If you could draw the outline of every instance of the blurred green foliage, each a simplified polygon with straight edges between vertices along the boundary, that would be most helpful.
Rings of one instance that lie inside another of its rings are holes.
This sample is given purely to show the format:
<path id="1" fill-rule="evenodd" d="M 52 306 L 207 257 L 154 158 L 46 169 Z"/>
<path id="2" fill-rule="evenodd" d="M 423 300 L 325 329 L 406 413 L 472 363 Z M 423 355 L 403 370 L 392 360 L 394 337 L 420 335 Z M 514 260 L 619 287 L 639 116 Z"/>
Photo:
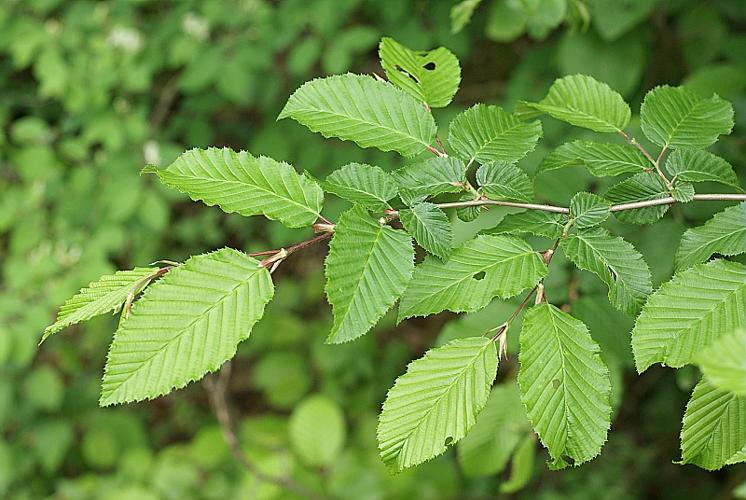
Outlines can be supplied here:
<path id="1" fill-rule="evenodd" d="M 187 148 L 226 145 L 283 160 L 319 176 L 353 160 L 393 169 L 399 157 L 322 139 L 290 121 L 274 122 L 288 95 L 302 82 L 317 76 L 348 71 L 382 73 L 375 56 L 378 39 L 389 35 L 413 48 L 449 47 L 462 61 L 465 83 L 455 100 L 463 108 L 479 100 L 512 107 L 518 99 L 541 99 L 554 77 L 582 71 L 610 84 L 635 105 L 653 85 L 683 83 L 703 93 L 716 92 L 735 103 L 736 129 L 716 146 L 744 180 L 746 172 L 746 8 L 741 0 L 499 0 L 462 2 L 451 26 L 452 2 L 413 0 L 246 0 L 118 1 L 8 0 L 0 4 L 0 434 L 0 497 L 14 499 L 288 498 L 289 492 L 242 469 L 230 456 L 200 383 L 156 401 L 111 409 L 97 408 L 98 383 L 114 318 L 100 318 L 68 332 L 36 353 L 36 344 L 59 303 L 97 276 L 164 258 L 177 259 L 225 245 L 249 251 L 275 248 L 299 237 L 282 227 L 200 206 L 138 174 L 145 163 L 167 164 Z M 517 495 L 529 498 L 708 498 L 728 495 L 745 478 L 743 469 L 734 468 L 712 474 L 670 463 L 677 458 L 680 415 L 697 375 L 691 370 L 652 370 L 638 378 L 633 373 L 628 333 L 631 321 L 610 308 L 601 283 L 558 262 L 546 287 L 553 301 L 574 300 L 573 308 L 601 345 L 614 376 L 615 428 L 600 458 L 578 470 L 551 472 L 530 453 L 515 454 L 511 473 L 481 475 L 460 467 L 454 452 L 398 476 L 390 476 L 378 459 L 375 438 L 376 413 L 393 379 L 428 346 L 496 326 L 513 308 L 499 302 L 474 315 L 410 321 L 394 329 L 394 317 L 387 317 L 374 333 L 347 345 L 323 345 L 331 320 L 324 297 L 320 249 L 291 258 L 278 272 L 276 298 L 234 363 L 229 393 L 240 427 L 241 447 L 260 469 L 336 498 L 490 498 L 528 482 Z M 672 272 L 674 244 L 686 226 L 701 222 L 722 207 L 715 203 L 674 207 L 666 220 L 653 226 L 614 228 L 641 249 L 659 284 Z M 544 201 L 565 204 L 576 191 L 606 187 L 580 170 L 538 177 L 537 194 Z M 543 145 L 524 162 L 530 170 L 551 147 L 584 134 L 547 119 Z M 499 219 L 506 210 L 492 210 L 473 222 L 455 224 L 459 242 Z M 500 368 L 499 381 L 509 384 L 515 376 L 515 355 Z M 454 110 L 435 115 L 444 127 Z M 342 209 L 342 203 L 327 208 L 332 218 Z M 531 442 L 511 445 L 530 451 Z"/>

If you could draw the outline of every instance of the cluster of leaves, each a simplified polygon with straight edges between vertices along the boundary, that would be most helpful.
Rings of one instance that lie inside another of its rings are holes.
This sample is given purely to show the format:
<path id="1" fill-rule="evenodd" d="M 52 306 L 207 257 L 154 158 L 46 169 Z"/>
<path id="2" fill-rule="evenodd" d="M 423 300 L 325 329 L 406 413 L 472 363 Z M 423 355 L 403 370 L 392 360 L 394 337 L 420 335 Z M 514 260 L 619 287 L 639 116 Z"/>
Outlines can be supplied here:
<path id="1" fill-rule="evenodd" d="M 530 289 L 520 308 L 497 329 L 437 346 L 410 364 L 388 393 L 377 427 L 381 460 L 395 472 L 429 460 L 467 436 L 488 402 L 497 373 L 500 349 L 513 321 L 536 291 L 536 304 L 525 312 L 520 337 L 518 388 L 526 418 L 516 411 L 517 427 L 526 419 L 550 454 L 550 469 L 585 463 L 599 454 L 611 423 L 611 374 L 586 324 L 548 301 L 543 285 L 555 252 L 561 252 L 580 269 L 590 271 L 606 284 L 611 305 L 628 316 L 637 316 L 631 345 L 639 372 L 658 362 L 675 367 L 701 362 L 705 375 L 687 407 L 682 434 L 682 461 L 713 469 L 745 460 L 746 428 L 740 357 L 723 366 L 717 359 L 742 339 L 746 293 L 746 267 L 720 258 L 700 265 L 714 254 L 729 256 L 746 252 L 743 234 L 746 203 L 730 208 L 684 235 L 676 260 L 682 270 L 653 294 L 651 273 L 641 254 L 629 243 L 600 226 L 612 216 L 624 223 L 649 224 L 661 218 L 673 202 L 687 203 L 696 198 L 694 183 L 710 180 L 741 191 L 734 171 L 725 160 L 703 150 L 733 128 L 733 107 L 718 96 L 705 97 L 681 87 L 658 86 L 647 94 L 640 109 L 641 132 L 661 150 L 653 156 L 626 133 L 632 112 L 621 95 L 589 76 L 575 75 L 557 79 L 540 102 L 522 102 L 516 113 L 479 103 L 456 116 L 448 126 L 447 150 L 440 142 L 431 109 L 449 105 L 460 84 L 459 62 L 446 48 L 417 53 L 386 37 L 378 49 L 388 81 L 364 75 L 347 74 L 312 80 L 293 93 L 278 118 L 291 118 L 318 133 L 411 158 L 431 152 L 434 158 L 417 159 L 390 173 L 377 166 L 351 162 L 320 181 L 271 158 L 220 148 L 188 150 L 167 168 L 148 167 L 144 170 L 194 199 L 245 216 L 261 214 L 290 228 L 313 226 L 316 232 L 333 233 L 325 266 L 326 292 L 334 317 L 328 343 L 345 343 L 366 334 L 398 300 L 398 321 L 447 311 L 468 313 L 483 309 L 496 298 L 508 299 Z M 91 316 L 123 308 L 123 315 L 109 352 L 100 399 L 102 406 L 158 397 L 212 372 L 235 354 L 239 342 L 247 338 L 273 295 L 272 270 L 305 243 L 274 252 L 262 261 L 228 248 L 157 267 L 121 272 L 94 282 L 66 303 L 44 337 Z M 503 204 L 533 208 L 534 180 L 516 163 L 534 149 L 543 129 L 534 118 L 542 113 L 594 132 L 622 135 L 630 144 L 583 141 L 567 142 L 545 157 L 538 173 L 580 165 L 599 178 L 625 175 L 601 195 L 581 191 L 571 198 L 569 207 L 516 213 L 474 238 L 455 246 L 447 209 L 458 208 L 456 216 L 469 221 L 486 205 Z M 353 204 L 333 225 L 321 214 L 325 190 Z M 529 234 L 556 241 L 547 251 L 537 251 L 520 237 Z M 415 243 L 429 254 L 415 266 Z"/>

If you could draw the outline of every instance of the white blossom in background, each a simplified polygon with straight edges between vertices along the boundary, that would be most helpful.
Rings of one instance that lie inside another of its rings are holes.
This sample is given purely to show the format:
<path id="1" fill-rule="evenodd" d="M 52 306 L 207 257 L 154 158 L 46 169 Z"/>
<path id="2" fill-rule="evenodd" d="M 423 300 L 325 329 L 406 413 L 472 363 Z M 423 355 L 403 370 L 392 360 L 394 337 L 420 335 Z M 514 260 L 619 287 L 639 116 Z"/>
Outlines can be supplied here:
<path id="1" fill-rule="evenodd" d="M 121 27 L 114 27 L 109 34 L 107 38 L 107 43 L 116 48 L 124 50 L 125 52 L 134 53 L 139 52 L 143 45 L 143 38 L 139 31 L 133 28 Z"/>
<path id="2" fill-rule="evenodd" d="M 182 24 L 182 28 L 184 32 L 201 41 L 206 40 L 209 35 L 209 24 L 206 19 L 191 12 L 189 12 L 183 17 Z"/>
<path id="3" fill-rule="evenodd" d="M 145 163 L 151 165 L 158 165 L 161 163 L 160 146 L 156 141 L 152 140 L 148 140 L 143 146 L 143 155 Z"/>

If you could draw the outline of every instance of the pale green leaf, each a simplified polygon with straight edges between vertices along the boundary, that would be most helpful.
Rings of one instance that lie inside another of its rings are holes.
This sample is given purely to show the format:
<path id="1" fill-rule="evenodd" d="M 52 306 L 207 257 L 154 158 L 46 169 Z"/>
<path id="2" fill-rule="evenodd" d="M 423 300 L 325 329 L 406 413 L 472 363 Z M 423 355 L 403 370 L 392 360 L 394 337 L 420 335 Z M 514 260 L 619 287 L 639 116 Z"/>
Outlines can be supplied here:
<path id="1" fill-rule="evenodd" d="M 632 332 L 632 346 L 638 372 L 642 372 L 656 362 L 677 368 L 693 362 L 700 351 L 722 335 L 743 327 L 746 323 L 746 267 L 741 264 L 716 259 L 705 264 L 698 264 L 677 274 L 650 296 L 640 315 Z"/>
<path id="2" fill-rule="evenodd" d="M 533 472 L 533 468 L 536 452 L 536 440 L 534 435 L 526 435 L 518 445 L 511 461 L 510 476 L 506 481 L 500 484 L 500 493 L 509 494 L 517 492 L 527 485 L 531 478 Z"/>
<path id="3" fill-rule="evenodd" d="M 529 152 L 533 150 L 542 133 L 540 121 L 526 122 L 497 106 L 477 104 L 456 116 L 449 125 L 449 131 L 448 142 L 456 155 L 469 162 L 485 163 L 491 161 L 503 161 L 514 162 L 522 158 Z"/>
<path id="4" fill-rule="evenodd" d="M 273 285 L 268 271 L 256 260 L 236 250 L 226 248 L 211 253 L 192 257 L 180 266 L 171 270 L 162 278 L 148 287 L 143 295 L 133 306 L 130 316 L 120 326 L 111 345 L 103 379 L 100 402 L 101 406 L 154 398 L 181 387 L 217 369 L 235 354 L 238 343 L 248 338 L 253 326 L 263 315 L 265 305 L 273 296 Z"/>
<path id="5" fill-rule="evenodd" d="M 347 342 L 367 333 L 396 301 L 404 291 L 414 269 L 414 251 L 410 237 L 404 232 L 381 224 L 370 216 L 365 208 L 356 206 L 342 214 L 336 226 L 325 265 L 326 285 L 325 289 L 334 317 L 332 329 L 327 339 L 329 343 Z"/>
<path id="6" fill-rule="evenodd" d="M 723 211 L 716 214 L 702 226 L 688 229 L 682 237 L 675 259 L 677 269 L 683 269 L 696 263 L 705 261 L 715 254 L 727 256 L 733 256 L 746 253 L 746 202 L 738 205 L 727 208 Z"/>
<path id="7" fill-rule="evenodd" d="M 625 173 L 640 173 L 651 167 L 649 161 L 636 149 L 626 145 L 577 140 L 562 145 L 546 156 L 540 165 L 538 171 L 542 172 L 576 166 L 583 166 L 593 175 L 598 177 L 615 176 Z"/>
<path id="8" fill-rule="evenodd" d="M 400 219 L 403 226 L 414 238 L 421 247 L 442 259 L 446 260 L 450 254 L 453 236 L 450 220 L 442 210 L 432 203 L 421 203 L 416 205 L 411 209 L 404 209 L 399 211 Z"/>
<path id="9" fill-rule="evenodd" d="M 400 188 L 400 193 L 405 202 L 417 198 L 425 198 L 444 193 L 456 193 L 462 191 L 466 180 L 466 166 L 461 160 L 451 157 L 436 157 L 405 166 L 392 173 Z"/>
<path id="10" fill-rule="evenodd" d="M 705 99 L 694 92 L 682 87 L 672 87 L 665 85 L 654 88 L 646 94 L 640 110 L 641 128 L 646 137 L 659 146 L 674 148 L 682 147 L 705 148 L 714 143 L 720 134 L 729 134 L 733 126 L 733 109 L 731 104 L 715 95 Z"/>
<path id="11" fill-rule="evenodd" d="M 308 397 L 299 403 L 294 409 L 289 420 L 288 433 L 291 446 L 306 465 L 313 466 L 329 466 L 334 463 L 343 449 L 346 435 L 344 416 L 339 406 L 334 400 L 320 394 Z"/>
<path id="12" fill-rule="evenodd" d="M 434 108 L 445 107 L 450 103 L 457 90 L 461 80 L 461 70 L 458 59 L 452 52 L 443 47 L 428 51 L 414 51 L 397 42 L 391 38 L 385 37 L 381 41 L 379 47 L 379 54 L 382 66 L 389 80 L 412 96 Z"/>
<path id="13" fill-rule="evenodd" d="M 538 103 L 527 103 L 528 106 L 548 114 L 553 117 L 579 127 L 587 128 L 599 132 L 618 132 L 624 129 L 629 122 L 631 115 L 630 108 L 621 96 L 607 85 L 598 81 L 588 75 L 571 75 L 556 80 L 550 88 L 546 97 Z"/>
<path id="14" fill-rule="evenodd" d="M 669 196 L 666 187 L 658 176 L 653 173 L 639 173 L 618 183 L 605 192 L 602 196 L 614 204 L 620 204 L 661 199 Z M 614 212 L 614 216 L 622 222 L 634 224 L 649 224 L 657 221 L 666 213 L 669 207 L 668 205 L 653 206 Z"/>
<path id="15" fill-rule="evenodd" d="M 506 215 L 496 227 L 483 231 L 484 234 L 507 234 L 524 235 L 528 234 L 555 239 L 559 238 L 562 234 L 564 225 L 564 220 L 562 215 L 545 211 L 533 210 L 529 210 L 521 212 Z"/>
<path id="16" fill-rule="evenodd" d="M 619 237 L 613 236 L 602 228 L 591 228 L 571 235 L 561 241 L 561 247 L 569 259 L 579 268 L 596 274 L 609 287 L 609 300 L 614 307 L 632 316 L 637 314 L 652 290 L 650 271 L 641 254 L 629 243 Z"/>
<path id="17" fill-rule="evenodd" d="M 550 455 L 550 467 L 556 469 L 589 461 L 598 455 L 605 441 L 610 424 L 611 410 L 610 402 L 611 386 L 609 372 L 600 355 L 600 350 L 583 323 L 552 305 L 544 303 L 530 309 L 525 313 L 520 338 L 520 370 L 518 376 L 522 400 L 527 409 L 528 417 Z"/>
<path id="18" fill-rule="evenodd" d="M 480 4 L 482 0 L 463 0 L 453 6 L 450 11 L 451 27 L 451 33 L 456 34 L 462 31 L 465 26 L 469 23 L 474 12 Z"/>
<path id="19" fill-rule="evenodd" d="M 691 183 L 683 182 L 676 182 L 676 183 L 670 193 L 672 197 L 677 201 L 681 203 L 688 203 L 694 199 L 695 191 L 694 187 Z"/>
<path id="20" fill-rule="evenodd" d="M 681 434 L 682 464 L 691 463 L 708 470 L 716 470 L 721 468 L 746 445 L 746 398 L 714 387 L 706 379 L 702 379 L 695 388 L 685 412 Z"/>
<path id="21" fill-rule="evenodd" d="M 414 316 L 424 316 L 447 310 L 455 312 L 471 312 L 484 308 L 494 297 L 509 298 L 537 284 L 547 273 L 547 268 L 539 255 L 524 241 L 514 237 L 502 235 L 480 235 L 453 250 L 447 264 L 433 257 L 428 257 L 417 267 L 400 303 L 398 321 Z"/>
<path id="22" fill-rule="evenodd" d="M 746 329 L 741 328 L 731 333 L 720 337 L 702 351 L 698 363 L 703 374 L 710 384 L 722 390 L 728 391 L 739 396 L 746 396 Z"/>
<path id="23" fill-rule="evenodd" d="M 467 205 L 467 206 L 456 208 L 456 214 L 458 219 L 465 222 L 470 222 L 476 220 L 481 213 L 481 211 L 486 207 L 477 205 Z M 473 193 L 464 193 L 459 199 L 460 202 L 467 201 L 474 201 L 475 197 Z"/>
<path id="24" fill-rule="evenodd" d="M 573 226 L 580 228 L 586 228 L 595 226 L 602 223 L 609 217 L 611 204 L 610 202 L 599 196 L 591 193 L 581 192 L 572 197 L 570 204 L 570 215 L 573 219 Z"/>
<path id="25" fill-rule="evenodd" d="M 266 157 L 255 157 L 244 151 L 236 152 L 228 148 L 209 148 L 205 150 L 193 149 L 184 153 L 166 169 L 150 167 L 143 172 L 156 173 L 164 183 L 185 193 L 194 201 L 202 201 L 209 206 L 217 205 L 225 212 L 248 216 L 261 214 L 272 220 L 277 220 L 289 227 L 301 227 L 310 225 L 318 218 L 323 202 L 323 192 L 316 182 L 296 172 L 289 164 Z"/>
<path id="26" fill-rule="evenodd" d="M 532 201 L 534 194 L 533 182 L 523 170 L 511 162 L 503 161 L 491 161 L 480 166 L 476 174 L 476 178 L 480 192 L 488 198 L 498 200 L 510 200 L 522 202 L 528 202 Z"/>
<path id="27" fill-rule="evenodd" d="M 351 202 L 360 204 L 371 210 L 380 210 L 388 206 L 387 202 L 396 196 L 398 191 L 396 183 L 391 175 L 378 167 L 365 164 L 351 163 L 331 173 L 322 184 L 323 189 Z"/>
<path id="28" fill-rule="evenodd" d="M 455 340 L 443 346 L 429 350 L 424 357 L 410 363 L 405 374 L 399 377 L 387 395 L 380 417 L 377 434 L 381 458 L 392 471 L 399 471 L 426 461 L 444 452 L 447 446 L 461 440 L 475 423 L 477 416 L 486 403 L 497 371 L 498 360 L 495 344 L 491 339 L 483 337 L 472 337 Z"/>
<path id="29" fill-rule="evenodd" d="M 112 275 L 106 275 L 93 282 L 69 299 L 60 308 L 55 323 L 46 328 L 42 337 L 42 342 L 51 335 L 67 327 L 105 313 L 118 310 L 129 297 L 134 298 L 155 274 L 159 270 L 154 268 L 136 268 L 132 270 L 118 271 Z"/>
<path id="30" fill-rule="evenodd" d="M 731 165 L 725 160 L 709 152 L 700 149 L 682 148 L 673 151 L 666 161 L 666 168 L 673 177 L 673 181 L 706 182 L 716 182 L 742 190 L 738 178 Z"/>
<path id="31" fill-rule="evenodd" d="M 289 117 L 326 137 L 334 137 L 352 141 L 364 148 L 375 147 L 383 151 L 396 151 L 408 157 L 417 155 L 430 145 L 435 136 L 436 126 L 432 116 L 421 103 L 403 91 L 386 82 L 379 81 L 369 76 L 350 74 L 344 74 L 309 81 L 294 92 L 277 119 Z"/>
<path id="32" fill-rule="evenodd" d="M 488 476 L 500 473 L 506 466 L 511 456 L 523 437 L 530 432 L 531 427 L 526 416 L 526 412 L 520 399 L 520 393 L 515 383 L 506 383 L 494 387 L 484 408 L 478 416 L 475 424 L 464 439 L 458 445 L 458 460 L 460 468 L 466 475 L 471 477 Z"/>

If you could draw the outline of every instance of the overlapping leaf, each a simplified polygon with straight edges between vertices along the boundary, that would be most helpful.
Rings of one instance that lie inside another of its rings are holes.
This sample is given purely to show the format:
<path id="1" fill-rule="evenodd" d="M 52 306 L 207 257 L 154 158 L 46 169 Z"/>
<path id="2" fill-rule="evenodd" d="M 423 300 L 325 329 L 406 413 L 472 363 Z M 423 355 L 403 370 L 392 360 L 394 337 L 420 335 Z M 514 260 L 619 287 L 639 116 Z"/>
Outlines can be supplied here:
<path id="1" fill-rule="evenodd" d="M 666 188 L 661 179 L 653 173 L 639 173 L 613 186 L 604 193 L 603 197 L 615 204 L 623 204 L 635 202 L 662 199 L 669 196 Z M 669 207 L 668 205 L 660 205 L 634 209 L 630 209 L 614 212 L 615 217 L 620 221 L 633 224 L 650 224 L 663 217 Z"/>
<path id="2" fill-rule="evenodd" d="M 696 263 L 705 261 L 715 254 L 730 256 L 746 253 L 746 202 L 738 205 L 727 208 L 723 211 L 716 214 L 702 226 L 688 229 L 682 237 L 675 259 L 677 269 L 683 269 Z"/>
<path id="3" fill-rule="evenodd" d="M 394 471 L 400 471 L 428 460 L 444 452 L 447 446 L 461 440 L 475 423 L 477 415 L 485 405 L 496 374 L 498 362 L 495 344 L 491 339 L 483 337 L 470 337 L 456 340 L 427 352 L 424 357 L 410 363 L 405 374 L 398 378 L 388 394 L 381 413 L 377 432 L 380 454 L 385 464 Z"/>
<path id="4" fill-rule="evenodd" d="M 350 140 L 362 147 L 375 147 L 383 151 L 396 151 L 405 156 L 415 156 L 431 144 L 436 132 L 434 119 L 421 103 L 403 91 L 389 84 L 364 75 L 346 74 L 309 81 L 294 92 L 277 119 L 289 117 L 326 137 L 335 137 L 345 140 Z"/>
<path id="5" fill-rule="evenodd" d="M 606 439 L 611 414 L 610 399 L 611 388 L 609 372 L 599 354 L 600 350 L 583 323 L 552 305 L 544 303 L 530 309 L 525 313 L 520 338 L 520 369 L 518 377 L 522 400 L 527 409 L 528 417 L 551 457 L 550 467 L 557 469 L 586 462 L 598 455 Z"/>
<path id="6" fill-rule="evenodd" d="M 714 387 L 704 378 L 695 387 L 685 412 L 681 434 L 682 464 L 691 463 L 708 470 L 717 470 L 729 463 L 730 459 L 746 446 L 746 398 Z"/>
<path id="7" fill-rule="evenodd" d="M 318 217 L 323 203 L 323 192 L 316 182 L 297 172 L 287 163 L 279 162 L 267 157 L 254 157 L 244 151 L 236 152 L 228 148 L 209 148 L 205 150 L 195 149 L 186 152 L 164 170 L 149 166 L 144 172 L 157 174 L 164 183 L 185 193 L 194 201 L 201 201 L 210 206 L 217 205 L 226 212 L 248 216 L 261 214 L 272 220 L 277 220 L 289 227 L 301 227 L 311 225 Z"/>
<path id="8" fill-rule="evenodd" d="M 511 456 L 523 438 L 527 435 L 531 428 L 521 401 L 518 386 L 514 383 L 505 383 L 494 387 L 484 408 L 478 416 L 475 424 L 458 446 L 458 459 L 461 469 L 469 476 L 490 476 L 501 472 L 506 466 Z"/>
<path id="9" fill-rule="evenodd" d="M 379 47 L 379 54 L 382 66 L 389 80 L 420 101 L 426 102 L 429 106 L 434 108 L 445 107 L 450 103 L 458 88 L 461 78 L 461 71 L 459 62 L 455 55 L 447 49 L 442 47 L 428 51 L 414 51 L 397 42 L 391 38 L 385 37 L 381 40 Z"/>
<path id="10" fill-rule="evenodd" d="M 699 357 L 698 364 L 708 382 L 715 387 L 740 396 L 746 396 L 746 329 L 740 328 L 732 333 L 722 336 L 705 348 Z"/>
<path id="11" fill-rule="evenodd" d="M 421 247 L 444 260 L 450 255 L 453 236 L 450 220 L 444 212 L 434 204 L 425 202 L 416 205 L 410 209 L 399 210 L 400 219 L 403 226 L 414 238 Z"/>
<path id="12" fill-rule="evenodd" d="M 500 223 L 494 228 L 483 231 L 484 234 L 508 234 L 523 235 L 528 234 L 555 239 L 559 238 L 562 234 L 564 225 L 562 215 L 554 213 L 536 210 L 527 210 L 527 211 L 506 215 Z"/>
<path id="13" fill-rule="evenodd" d="M 573 219 L 573 226 L 580 228 L 586 228 L 595 226 L 605 221 L 610 216 L 610 211 L 611 203 L 599 196 L 591 193 L 580 192 L 573 197 L 570 204 L 570 215 Z"/>
<path id="14" fill-rule="evenodd" d="M 235 354 L 238 343 L 248 338 L 253 325 L 262 317 L 266 303 L 273 297 L 273 285 L 268 271 L 256 260 L 238 251 L 226 248 L 211 253 L 192 257 L 147 288 L 141 299 L 135 303 L 128 319 L 121 324 L 111 345 L 103 379 L 100 402 L 101 406 L 153 398 L 185 385 L 218 368 Z"/>
<path id="15" fill-rule="evenodd" d="M 641 128 L 646 137 L 656 144 L 666 147 L 675 148 L 682 147 L 705 148 L 714 143 L 719 135 L 731 133 L 733 125 L 733 109 L 731 104 L 715 95 L 705 99 L 692 91 L 682 87 L 672 87 L 666 85 L 653 88 L 644 98 L 640 111 Z"/>
<path id="16" fill-rule="evenodd" d="M 332 307 L 334 322 L 327 341 L 331 343 L 347 342 L 364 334 L 371 329 L 401 295 L 412 275 L 414 264 L 414 252 L 411 240 L 406 233 L 381 224 L 372 218 L 364 207 L 356 206 L 342 214 L 336 227 L 325 266 L 327 298 Z"/>
<path id="17" fill-rule="evenodd" d="M 157 269 L 151 268 L 136 268 L 131 270 L 119 271 L 112 275 L 106 275 L 93 282 L 69 299 L 60 308 L 55 323 L 46 328 L 42 337 L 42 342 L 51 335 L 67 327 L 105 313 L 117 310 L 129 297 L 133 297 L 147 284 L 148 278 L 155 276 Z"/>
<path id="18" fill-rule="evenodd" d="M 466 181 L 466 167 L 462 161 L 453 157 L 436 157 L 408 165 L 394 172 L 393 176 L 400 187 L 400 193 L 405 203 L 417 198 L 425 198 L 444 193 L 456 193 L 463 190 L 463 186 Z"/>
<path id="19" fill-rule="evenodd" d="M 508 200 L 528 202 L 532 201 L 534 193 L 533 182 L 525 172 L 513 163 L 504 161 L 493 161 L 481 165 L 476 174 L 476 178 L 480 192 L 490 199 L 501 200 Z"/>
<path id="20" fill-rule="evenodd" d="M 567 256 L 578 268 L 592 272 L 598 276 L 609 287 L 609 300 L 614 307 L 632 316 L 637 314 L 652 290 L 650 271 L 641 254 L 630 244 L 621 238 L 613 236 L 601 228 L 593 228 L 577 232 L 561 241 L 561 247 Z"/>
<path id="21" fill-rule="evenodd" d="M 371 210 L 379 210 L 387 206 L 387 202 L 396 196 L 398 191 L 396 183 L 390 174 L 378 167 L 365 164 L 351 163 L 331 173 L 322 184 L 325 190 L 351 202 L 360 204 Z"/>
<path id="22" fill-rule="evenodd" d="M 599 132 L 618 132 L 624 129 L 629 122 L 631 115 L 631 110 L 622 97 L 607 85 L 585 75 L 571 75 L 556 80 L 550 88 L 546 97 L 538 103 L 526 103 L 526 105 L 573 125 L 590 129 Z"/>
<path id="23" fill-rule="evenodd" d="M 428 256 L 417 268 L 401 300 L 398 317 L 399 321 L 412 316 L 424 316 L 447 310 L 455 312 L 475 311 L 484 307 L 495 297 L 507 298 L 535 285 L 546 275 L 547 269 L 540 256 L 524 241 L 514 237 L 502 235 L 480 235 L 453 250 L 447 264 Z"/>
<path id="24" fill-rule="evenodd" d="M 562 145 L 545 157 L 539 167 L 539 172 L 554 170 L 575 166 L 583 166 L 593 175 L 599 177 L 614 176 L 626 173 L 640 173 L 651 166 L 648 160 L 636 149 L 626 145 L 595 142 L 591 141 L 577 140 Z"/>
<path id="25" fill-rule="evenodd" d="M 493 161 L 503 161 L 514 162 L 522 158 L 529 152 L 533 150 L 542 133 L 541 125 L 539 121 L 526 122 L 496 106 L 477 104 L 455 117 L 449 126 L 448 142 L 456 155 L 469 162 L 475 161 L 482 163 Z"/>
<path id="26" fill-rule="evenodd" d="M 741 190 L 738 178 L 731 165 L 723 159 L 707 151 L 689 148 L 683 148 L 673 151 L 666 161 L 666 168 L 670 174 L 674 176 L 674 181 L 705 182 L 717 182 Z"/>
<path id="27" fill-rule="evenodd" d="M 698 264 L 677 274 L 650 296 L 640 315 L 632 332 L 632 346 L 638 372 L 642 372 L 656 362 L 678 368 L 694 361 L 703 348 L 722 335 L 743 327 L 746 323 L 746 267 L 741 264 L 719 260 Z"/>

